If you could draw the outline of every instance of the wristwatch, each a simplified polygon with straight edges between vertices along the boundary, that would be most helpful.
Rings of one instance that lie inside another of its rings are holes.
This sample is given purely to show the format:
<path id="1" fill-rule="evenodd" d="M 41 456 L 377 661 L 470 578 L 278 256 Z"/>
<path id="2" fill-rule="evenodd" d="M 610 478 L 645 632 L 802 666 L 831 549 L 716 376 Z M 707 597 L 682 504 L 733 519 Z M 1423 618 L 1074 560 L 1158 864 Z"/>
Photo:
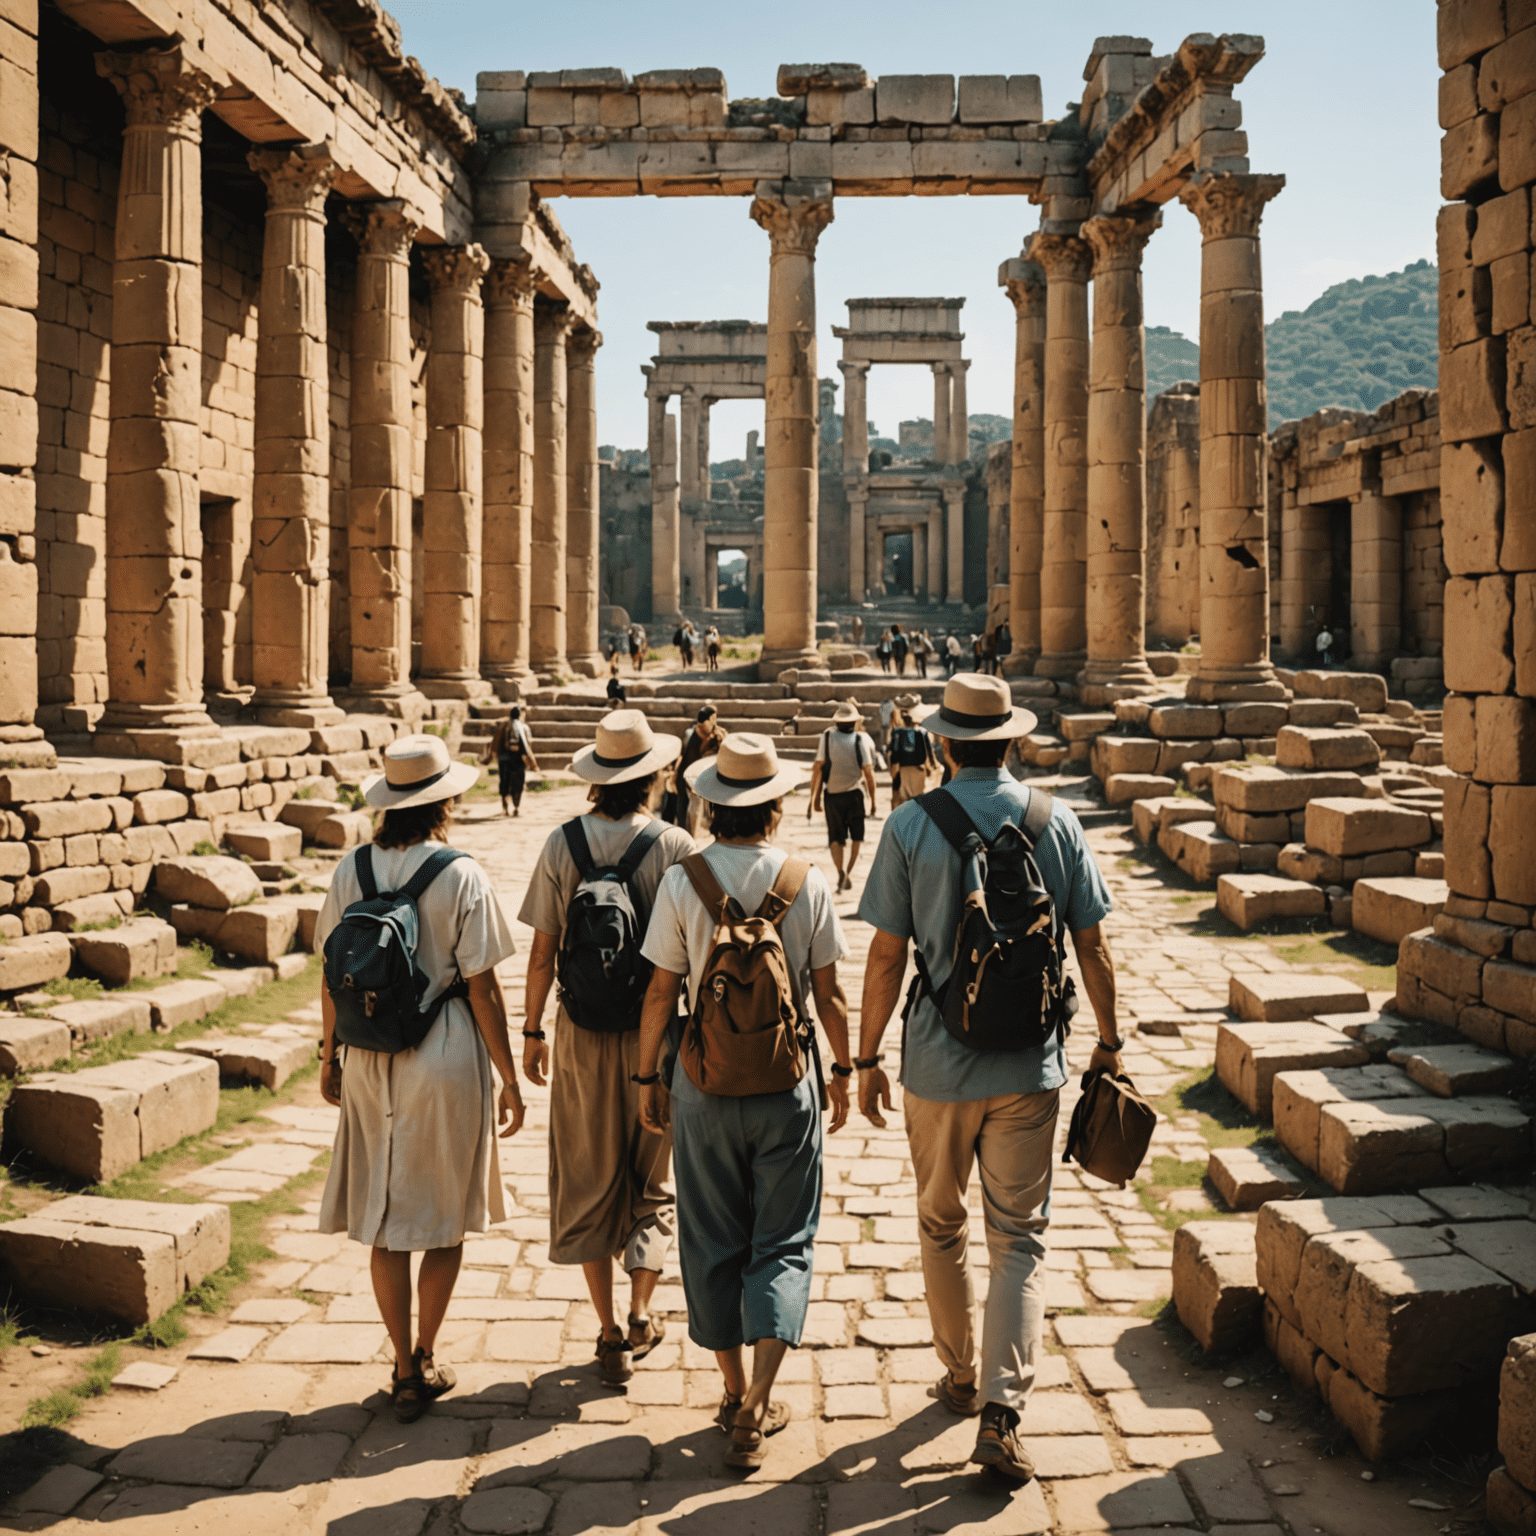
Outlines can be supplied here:
<path id="1" fill-rule="evenodd" d="M 834 1062 L 831 1066 L 830 1070 L 835 1077 L 842 1078 L 850 1078 L 853 1074 L 854 1068 L 850 1066 L 842 1066 Z"/>
<path id="2" fill-rule="evenodd" d="M 1120 1053 L 1124 1048 L 1124 1041 L 1117 1036 L 1114 1042 L 1107 1042 L 1100 1038 L 1096 1043 L 1097 1048 L 1112 1053 Z"/>

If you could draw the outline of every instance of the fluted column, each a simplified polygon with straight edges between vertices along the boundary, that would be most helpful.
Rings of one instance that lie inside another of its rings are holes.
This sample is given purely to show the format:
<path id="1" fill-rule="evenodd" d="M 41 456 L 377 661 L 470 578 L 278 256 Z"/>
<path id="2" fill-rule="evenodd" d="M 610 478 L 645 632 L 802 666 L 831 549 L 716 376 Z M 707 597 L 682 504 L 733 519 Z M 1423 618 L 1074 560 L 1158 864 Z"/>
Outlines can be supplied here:
<path id="1" fill-rule="evenodd" d="M 934 421 L 933 425 L 934 445 L 933 458 L 937 463 L 952 463 L 952 440 L 951 417 L 952 383 L 948 363 L 935 363 L 931 365 L 934 377 Z"/>
<path id="2" fill-rule="evenodd" d="M 950 414 L 951 438 L 950 463 L 965 464 L 970 458 L 969 424 L 966 375 L 971 364 L 969 360 L 959 359 L 949 365 L 951 380 Z"/>
<path id="3" fill-rule="evenodd" d="M 1087 660 L 1079 679 L 1085 704 L 1103 704 L 1152 685 L 1155 680 L 1145 658 L 1146 432 L 1146 377 L 1141 262 L 1146 243 L 1161 223 L 1161 213 L 1091 218 L 1080 230 L 1093 252 L 1093 327 L 1088 408 L 1086 580 Z"/>
<path id="4" fill-rule="evenodd" d="M 676 417 L 667 410 L 668 396 L 652 395 L 649 400 L 649 454 L 651 471 L 652 518 L 651 539 L 652 573 L 652 620 L 657 622 L 675 623 L 680 610 L 680 520 Z"/>
<path id="5" fill-rule="evenodd" d="M 964 508 L 965 488 L 962 484 L 946 485 L 943 492 L 947 544 L 945 601 L 955 606 L 964 602 Z"/>
<path id="6" fill-rule="evenodd" d="M 1085 242 L 1073 236 L 1036 234 L 1029 242 L 1028 256 L 1044 269 L 1047 281 L 1044 410 L 1045 424 L 1041 576 L 1041 653 L 1034 670 L 1039 676 L 1074 677 L 1086 660 L 1086 449 L 1089 353 L 1088 288 L 1091 254 Z"/>
<path id="7" fill-rule="evenodd" d="M 1003 668 L 1011 674 L 1030 673 L 1040 653 L 1042 544 L 1045 436 L 1043 418 L 1046 322 L 1046 277 L 1039 264 L 1016 258 L 1004 263 L 998 276 L 1016 311 L 1013 419 L 1009 521 L 1010 630 L 1013 648 Z"/>
<path id="8" fill-rule="evenodd" d="M 595 380 L 596 353 L 602 342 L 601 333 L 583 326 L 573 333 L 568 348 L 568 391 L 567 596 L 567 656 L 573 668 L 584 675 L 597 676 L 602 668 L 598 616 L 600 589 L 598 568 L 599 538 L 598 441 Z"/>
<path id="9" fill-rule="evenodd" d="M 349 592 L 352 656 L 348 701 L 356 706 L 409 714 L 423 703 L 411 682 L 412 430 L 409 305 L 409 255 L 418 227 L 399 200 L 354 205 L 348 216 L 359 242 L 352 344 L 351 413 L 351 485 L 348 502 Z"/>
<path id="10" fill-rule="evenodd" d="M 929 509 L 926 525 L 926 552 L 924 566 L 924 576 L 927 599 L 930 603 L 938 604 L 944 600 L 943 568 L 945 547 L 944 536 L 945 507 L 941 502 Z M 914 587 L 917 579 L 916 551 L 914 545 Z"/>
<path id="11" fill-rule="evenodd" d="M 771 249 L 767 334 L 764 524 L 764 638 L 761 667 L 770 680 L 782 668 L 814 663 L 818 657 L 815 633 L 817 602 L 817 388 L 814 263 L 817 240 L 834 215 L 830 181 L 758 182 L 751 216 L 770 235 Z"/>
<path id="12" fill-rule="evenodd" d="M 867 475 L 869 450 L 867 403 L 867 382 L 870 363 L 841 361 L 837 364 L 845 380 L 843 436 L 843 471 L 845 475 Z"/>
<path id="13" fill-rule="evenodd" d="M 532 667 L 539 673 L 560 672 L 566 667 L 566 573 L 568 501 L 568 398 L 567 343 L 574 321 L 564 304 L 537 304 L 535 312 L 534 403 L 535 458 L 531 558 L 530 647 Z"/>
<path id="14" fill-rule="evenodd" d="M 534 296 L 539 275 L 530 266 L 494 259 L 481 290 L 485 308 L 484 479 L 481 612 L 481 673 L 502 698 L 515 699 L 532 677 L 529 657 L 530 579 L 534 452 L 533 420 Z"/>
<path id="15" fill-rule="evenodd" d="M 483 536 L 484 313 L 480 287 L 491 263 L 479 245 L 430 249 L 422 255 L 431 290 L 431 341 L 426 372 L 426 429 L 423 514 L 423 623 L 419 688 L 429 697 L 474 698 L 489 695 L 492 686 L 480 676 L 480 597 Z"/>
<path id="16" fill-rule="evenodd" d="M 850 601 L 862 604 L 867 594 L 868 581 L 865 560 L 866 540 L 865 524 L 868 498 L 867 491 L 852 489 L 848 492 L 849 515 L 849 579 Z"/>
<path id="17" fill-rule="evenodd" d="M 1183 187 L 1179 199 L 1197 215 L 1202 231 L 1200 352 L 1201 664 L 1187 691 L 1188 697 L 1208 701 L 1278 698 L 1286 695 L 1270 664 L 1266 473 L 1267 403 L 1259 226 L 1265 204 L 1283 188 L 1284 177 L 1206 172 Z"/>
<path id="18" fill-rule="evenodd" d="M 181 43 L 161 52 L 97 54 L 97 69 L 123 96 L 126 114 L 115 229 L 106 499 L 107 666 L 109 699 L 99 727 L 105 731 L 210 726 L 203 706 L 202 551 L 199 493 L 202 333 L 201 114 L 226 82 Z"/>
<path id="19" fill-rule="evenodd" d="M 268 188 L 256 362 L 251 586 L 253 702 L 261 718 L 275 724 L 315 728 L 342 719 L 328 692 L 330 457 L 324 204 L 338 169 L 327 144 L 252 151 L 247 160 Z"/>

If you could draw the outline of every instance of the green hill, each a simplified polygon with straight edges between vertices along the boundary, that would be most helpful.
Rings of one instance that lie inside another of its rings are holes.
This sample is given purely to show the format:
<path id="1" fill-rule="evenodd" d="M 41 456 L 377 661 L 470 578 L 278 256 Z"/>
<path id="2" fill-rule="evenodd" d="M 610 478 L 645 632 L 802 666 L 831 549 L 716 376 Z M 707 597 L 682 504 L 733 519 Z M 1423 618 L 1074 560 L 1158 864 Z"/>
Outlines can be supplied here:
<path id="1" fill-rule="evenodd" d="M 1265 328 L 1271 426 L 1308 415 L 1328 405 L 1370 411 L 1410 387 L 1435 388 L 1437 380 L 1438 273 L 1426 259 L 1391 274 L 1350 280 L 1328 289 L 1304 311 L 1286 311 Z M 1198 378 L 1198 346 L 1167 327 L 1147 328 L 1148 398 L 1180 379 Z"/>

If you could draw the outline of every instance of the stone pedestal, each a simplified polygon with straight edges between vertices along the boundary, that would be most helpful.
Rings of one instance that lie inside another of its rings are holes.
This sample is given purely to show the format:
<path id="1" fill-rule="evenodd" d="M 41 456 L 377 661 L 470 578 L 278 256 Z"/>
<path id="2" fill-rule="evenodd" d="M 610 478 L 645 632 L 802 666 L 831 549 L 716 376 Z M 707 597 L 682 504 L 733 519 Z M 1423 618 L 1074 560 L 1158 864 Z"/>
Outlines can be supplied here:
<path id="1" fill-rule="evenodd" d="M 122 94 L 126 111 L 115 233 L 106 502 L 107 666 L 109 699 L 99 727 L 108 733 L 210 727 L 203 705 L 203 633 L 199 472 L 201 439 L 202 283 L 201 114 L 226 82 L 193 50 L 179 43 L 163 51 L 97 54 L 97 68 Z"/>
<path id="2" fill-rule="evenodd" d="M 965 488 L 962 483 L 944 487 L 943 495 L 946 532 L 946 572 L 945 601 L 954 606 L 964 603 L 964 510 Z"/>
<path id="3" fill-rule="evenodd" d="M 566 667 L 566 567 L 568 499 L 568 419 L 567 343 L 574 321 L 565 305 L 540 302 L 535 309 L 534 399 L 535 462 L 531 557 L 530 650 L 532 667 L 541 675 L 562 672 Z"/>
<path id="4" fill-rule="evenodd" d="M 1046 323 L 1046 280 L 1044 270 L 1037 263 L 1015 258 L 1003 264 L 998 276 L 1016 310 L 1014 396 L 1009 521 L 1010 630 L 1013 648 L 1002 669 L 1011 676 L 1031 673 L 1040 653 L 1041 564 L 1043 531 L 1044 423 L 1043 415 Z"/>
<path id="5" fill-rule="evenodd" d="M 480 285 L 491 263 L 480 246 L 434 248 L 424 253 L 424 264 L 432 290 L 431 344 L 426 373 L 426 426 L 423 519 L 423 615 L 421 665 L 418 686 L 428 698 L 487 698 L 493 687 L 480 674 L 480 609 L 483 469 L 482 461 L 484 316 Z"/>
<path id="6" fill-rule="evenodd" d="M 815 636 L 817 593 L 817 384 L 814 267 L 816 241 L 834 216 L 830 181 L 787 180 L 758 183 L 751 211 L 755 221 L 770 234 L 771 247 L 767 337 L 764 533 L 764 641 L 759 673 L 769 681 L 781 670 L 814 664 L 819 657 Z"/>
<path id="7" fill-rule="evenodd" d="M 568 349 L 568 461 L 566 590 L 567 594 L 567 655 L 572 669 L 585 676 L 598 677 L 605 668 L 600 652 L 598 551 L 599 535 L 598 439 L 595 385 L 595 358 L 603 337 L 585 326 L 573 332 Z"/>
<path id="8" fill-rule="evenodd" d="M 317 143 L 286 149 L 253 151 L 247 158 L 268 189 L 258 330 L 251 560 L 253 705 L 259 718 L 268 723 L 312 729 L 339 722 L 344 716 L 328 696 L 330 457 L 325 254 L 325 202 L 337 170 L 328 145 Z"/>
<path id="9" fill-rule="evenodd" d="M 529 663 L 530 579 L 533 484 L 533 384 L 535 271 L 531 267 L 496 259 L 481 288 L 485 308 L 484 465 L 481 618 L 482 645 L 481 672 L 502 699 L 516 699 L 535 678 Z"/>
<path id="10" fill-rule="evenodd" d="M 1088 289 L 1091 255 L 1086 242 L 1066 234 L 1032 236 L 1026 253 L 1045 270 L 1047 284 L 1044 399 L 1044 459 L 1041 576 L 1041 653 L 1034 669 L 1037 676 L 1074 678 L 1086 661 L 1086 450 L 1089 350 Z"/>
<path id="11" fill-rule="evenodd" d="M 351 411 L 352 481 L 348 499 L 349 599 L 351 633 L 351 681 L 343 699 L 347 708 L 419 719 L 429 706 L 411 681 L 412 429 L 409 305 L 409 258 L 417 227 L 399 199 L 353 206 L 348 217 L 359 243 L 352 345 Z"/>
<path id="12" fill-rule="evenodd" d="M 1182 189 L 1179 199 L 1197 215 L 1202 231 L 1200 354 L 1201 668 L 1188 687 L 1188 698 L 1204 702 L 1280 698 L 1286 696 L 1270 665 L 1266 478 L 1267 426 L 1259 224 L 1265 204 L 1284 186 L 1284 177 L 1204 172 Z"/>
<path id="13" fill-rule="evenodd" d="M 1146 430 L 1146 369 L 1141 277 L 1142 251 L 1162 219 L 1157 213 L 1139 216 L 1095 217 L 1081 227 L 1093 253 L 1093 330 L 1088 407 L 1086 581 L 1087 662 L 1079 678 L 1081 703 L 1099 706 L 1153 687 L 1155 680 L 1145 658 Z"/>
<path id="14" fill-rule="evenodd" d="M 677 422 L 675 416 L 668 412 L 666 396 L 652 396 L 649 401 L 649 454 L 651 469 L 652 519 L 651 540 L 652 578 L 652 622 L 675 625 L 680 613 L 680 523 Z"/>

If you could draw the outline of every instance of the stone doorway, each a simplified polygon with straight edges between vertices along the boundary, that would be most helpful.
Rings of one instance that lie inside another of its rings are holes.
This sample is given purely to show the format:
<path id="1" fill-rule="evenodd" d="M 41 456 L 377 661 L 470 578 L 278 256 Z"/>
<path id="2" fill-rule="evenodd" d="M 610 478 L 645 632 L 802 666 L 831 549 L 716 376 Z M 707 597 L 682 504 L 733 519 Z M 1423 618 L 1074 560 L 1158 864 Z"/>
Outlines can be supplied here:
<path id="1" fill-rule="evenodd" d="M 751 590 L 751 565 L 749 553 L 738 548 L 722 548 L 714 551 L 713 606 L 722 609 L 744 609 L 749 606 L 748 595 Z"/>
<path id="2" fill-rule="evenodd" d="M 913 534 L 908 531 L 885 534 L 883 543 L 882 578 L 887 595 L 916 597 L 913 552 Z"/>

